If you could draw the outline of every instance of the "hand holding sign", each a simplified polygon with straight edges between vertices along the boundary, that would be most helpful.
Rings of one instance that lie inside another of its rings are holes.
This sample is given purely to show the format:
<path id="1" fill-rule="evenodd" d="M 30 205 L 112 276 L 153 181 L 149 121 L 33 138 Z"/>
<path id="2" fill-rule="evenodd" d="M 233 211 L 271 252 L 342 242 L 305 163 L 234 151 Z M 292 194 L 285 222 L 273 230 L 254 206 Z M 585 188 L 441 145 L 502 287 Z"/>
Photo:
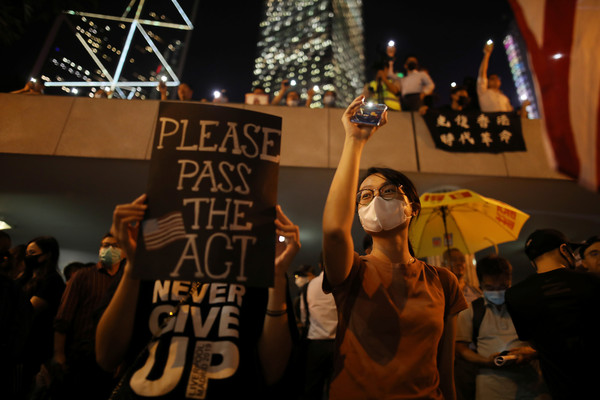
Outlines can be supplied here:
<path id="1" fill-rule="evenodd" d="M 281 236 L 285 238 L 285 242 L 277 242 L 276 248 L 275 269 L 275 277 L 284 276 L 290 265 L 293 259 L 300 249 L 301 246 L 299 238 L 299 227 L 293 224 L 283 212 L 280 206 L 277 206 L 277 216 L 275 222 L 277 236 Z"/>
<path id="2" fill-rule="evenodd" d="M 117 205 L 113 213 L 113 220 L 110 232 L 116 239 L 123 252 L 125 259 L 132 260 L 136 250 L 137 244 L 137 240 L 140 223 L 144 216 L 147 206 L 145 203 L 147 195 L 143 194 L 136 199 L 132 203 Z"/>

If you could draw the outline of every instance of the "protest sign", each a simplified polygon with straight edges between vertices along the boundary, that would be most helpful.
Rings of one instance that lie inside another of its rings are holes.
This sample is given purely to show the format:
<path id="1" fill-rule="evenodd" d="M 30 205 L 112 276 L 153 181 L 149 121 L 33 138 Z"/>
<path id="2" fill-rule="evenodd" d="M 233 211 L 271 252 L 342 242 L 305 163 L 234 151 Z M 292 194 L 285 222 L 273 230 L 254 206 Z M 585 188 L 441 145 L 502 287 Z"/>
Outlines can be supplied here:
<path id="1" fill-rule="evenodd" d="M 451 152 L 463 152 L 496 153 L 516 151 L 526 151 L 521 125 L 521 117 L 514 112 L 503 112 L 485 113 L 477 111 L 432 110 L 423 115 L 435 144 L 436 148 Z"/>
<path id="2" fill-rule="evenodd" d="M 148 208 L 140 230 L 134 270 L 134 276 L 145 279 L 199 280 L 205 282 L 216 281 L 243 284 L 249 286 L 272 286 L 275 248 L 275 230 L 274 225 L 281 136 L 281 117 L 241 109 L 195 103 L 161 102 L 153 142 L 148 189 Z"/>

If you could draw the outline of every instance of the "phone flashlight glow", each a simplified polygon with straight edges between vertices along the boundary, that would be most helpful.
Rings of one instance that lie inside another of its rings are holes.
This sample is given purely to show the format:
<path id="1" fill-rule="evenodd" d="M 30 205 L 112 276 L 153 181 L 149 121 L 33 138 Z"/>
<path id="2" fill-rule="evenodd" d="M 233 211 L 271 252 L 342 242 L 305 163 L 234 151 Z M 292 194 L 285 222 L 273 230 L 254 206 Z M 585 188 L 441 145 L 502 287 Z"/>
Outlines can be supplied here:
<path id="1" fill-rule="evenodd" d="M 395 42 L 392 40 L 391 39 L 388 43 L 388 47 L 393 47 L 395 46 Z"/>
<path id="2" fill-rule="evenodd" d="M 487 45 L 489 45 L 493 44 L 493 41 L 490 39 L 487 40 Z"/>

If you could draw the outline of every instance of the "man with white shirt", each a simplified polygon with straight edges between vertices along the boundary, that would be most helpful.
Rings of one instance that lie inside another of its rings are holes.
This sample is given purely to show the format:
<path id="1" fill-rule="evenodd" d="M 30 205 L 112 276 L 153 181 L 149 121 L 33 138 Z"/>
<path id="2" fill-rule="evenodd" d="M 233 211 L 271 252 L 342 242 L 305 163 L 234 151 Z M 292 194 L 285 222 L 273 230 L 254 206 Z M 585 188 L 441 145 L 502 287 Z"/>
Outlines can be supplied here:
<path id="1" fill-rule="evenodd" d="M 457 323 L 456 346 L 457 356 L 478 367 L 475 386 L 475 399 L 480 400 L 536 399 L 540 398 L 545 389 L 532 362 L 537 355 L 527 342 L 520 341 L 504 301 L 504 293 L 511 285 L 512 267 L 507 260 L 496 255 L 489 255 L 477 262 L 477 273 L 483 293 L 483 298 L 473 302 L 468 309 L 461 312 L 458 317 Z M 507 364 L 499 366 L 494 361 L 500 355 L 507 356 Z"/>
<path id="2" fill-rule="evenodd" d="M 306 296 L 300 306 L 302 321 L 308 326 L 306 330 L 306 355 L 304 388 L 303 399 L 319 399 L 328 398 L 329 384 L 333 367 L 334 346 L 337 324 L 337 311 L 333 295 L 324 293 L 322 286 L 324 274 L 321 255 L 319 266 L 322 271 L 306 285 Z"/>
<path id="3" fill-rule="evenodd" d="M 407 72 L 406 76 L 401 79 L 402 109 L 406 111 L 417 111 L 423 104 L 423 100 L 426 96 L 431 95 L 435 87 L 435 85 L 428 73 L 420 69 L 417 58 L 413 56 L 408 56 L 404 65 Z"/>
<path id="4" fill-rule="evenodd" d="M 507 96 L 506 96 L 500 91 L 501 81 L 499 75 L 493 74 L 488 77 L 487 72 L 489 61 L 493 48 L 493 43 L 489 42 L 485 46 L 483 51 L 484 55 L 479 70 L 477 82 L 477 94 L 478 94 L 481 111 L 486 112 L 508 112 L 513 111 L 513 108 Z"/>

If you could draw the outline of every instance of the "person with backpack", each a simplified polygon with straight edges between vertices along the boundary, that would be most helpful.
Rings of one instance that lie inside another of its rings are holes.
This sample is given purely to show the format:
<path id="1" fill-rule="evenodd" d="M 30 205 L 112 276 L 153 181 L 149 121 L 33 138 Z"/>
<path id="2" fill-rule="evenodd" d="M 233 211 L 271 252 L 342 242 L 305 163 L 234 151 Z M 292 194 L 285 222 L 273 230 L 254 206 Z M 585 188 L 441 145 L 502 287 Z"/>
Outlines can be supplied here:
<path id="1" fill-rule="evenodd" d="M 457 323 L 456 346 L 457 357 L 476 367 L 474 399 L 535 399 L 545 392 L 541 379 L 533 363 L 537 355 L 536 351 L 526 342 L 520 341 L 504 301 L 504 294 L 511 285 L 512 275 L 512 267 L 506 259 L 491 254 L 477 262 L 476 271 L 484 297 L 472 301 L 468 309 L 459 314 Z M 463 398 L 473 398 L 472 395 L 465 394 Z"/>

